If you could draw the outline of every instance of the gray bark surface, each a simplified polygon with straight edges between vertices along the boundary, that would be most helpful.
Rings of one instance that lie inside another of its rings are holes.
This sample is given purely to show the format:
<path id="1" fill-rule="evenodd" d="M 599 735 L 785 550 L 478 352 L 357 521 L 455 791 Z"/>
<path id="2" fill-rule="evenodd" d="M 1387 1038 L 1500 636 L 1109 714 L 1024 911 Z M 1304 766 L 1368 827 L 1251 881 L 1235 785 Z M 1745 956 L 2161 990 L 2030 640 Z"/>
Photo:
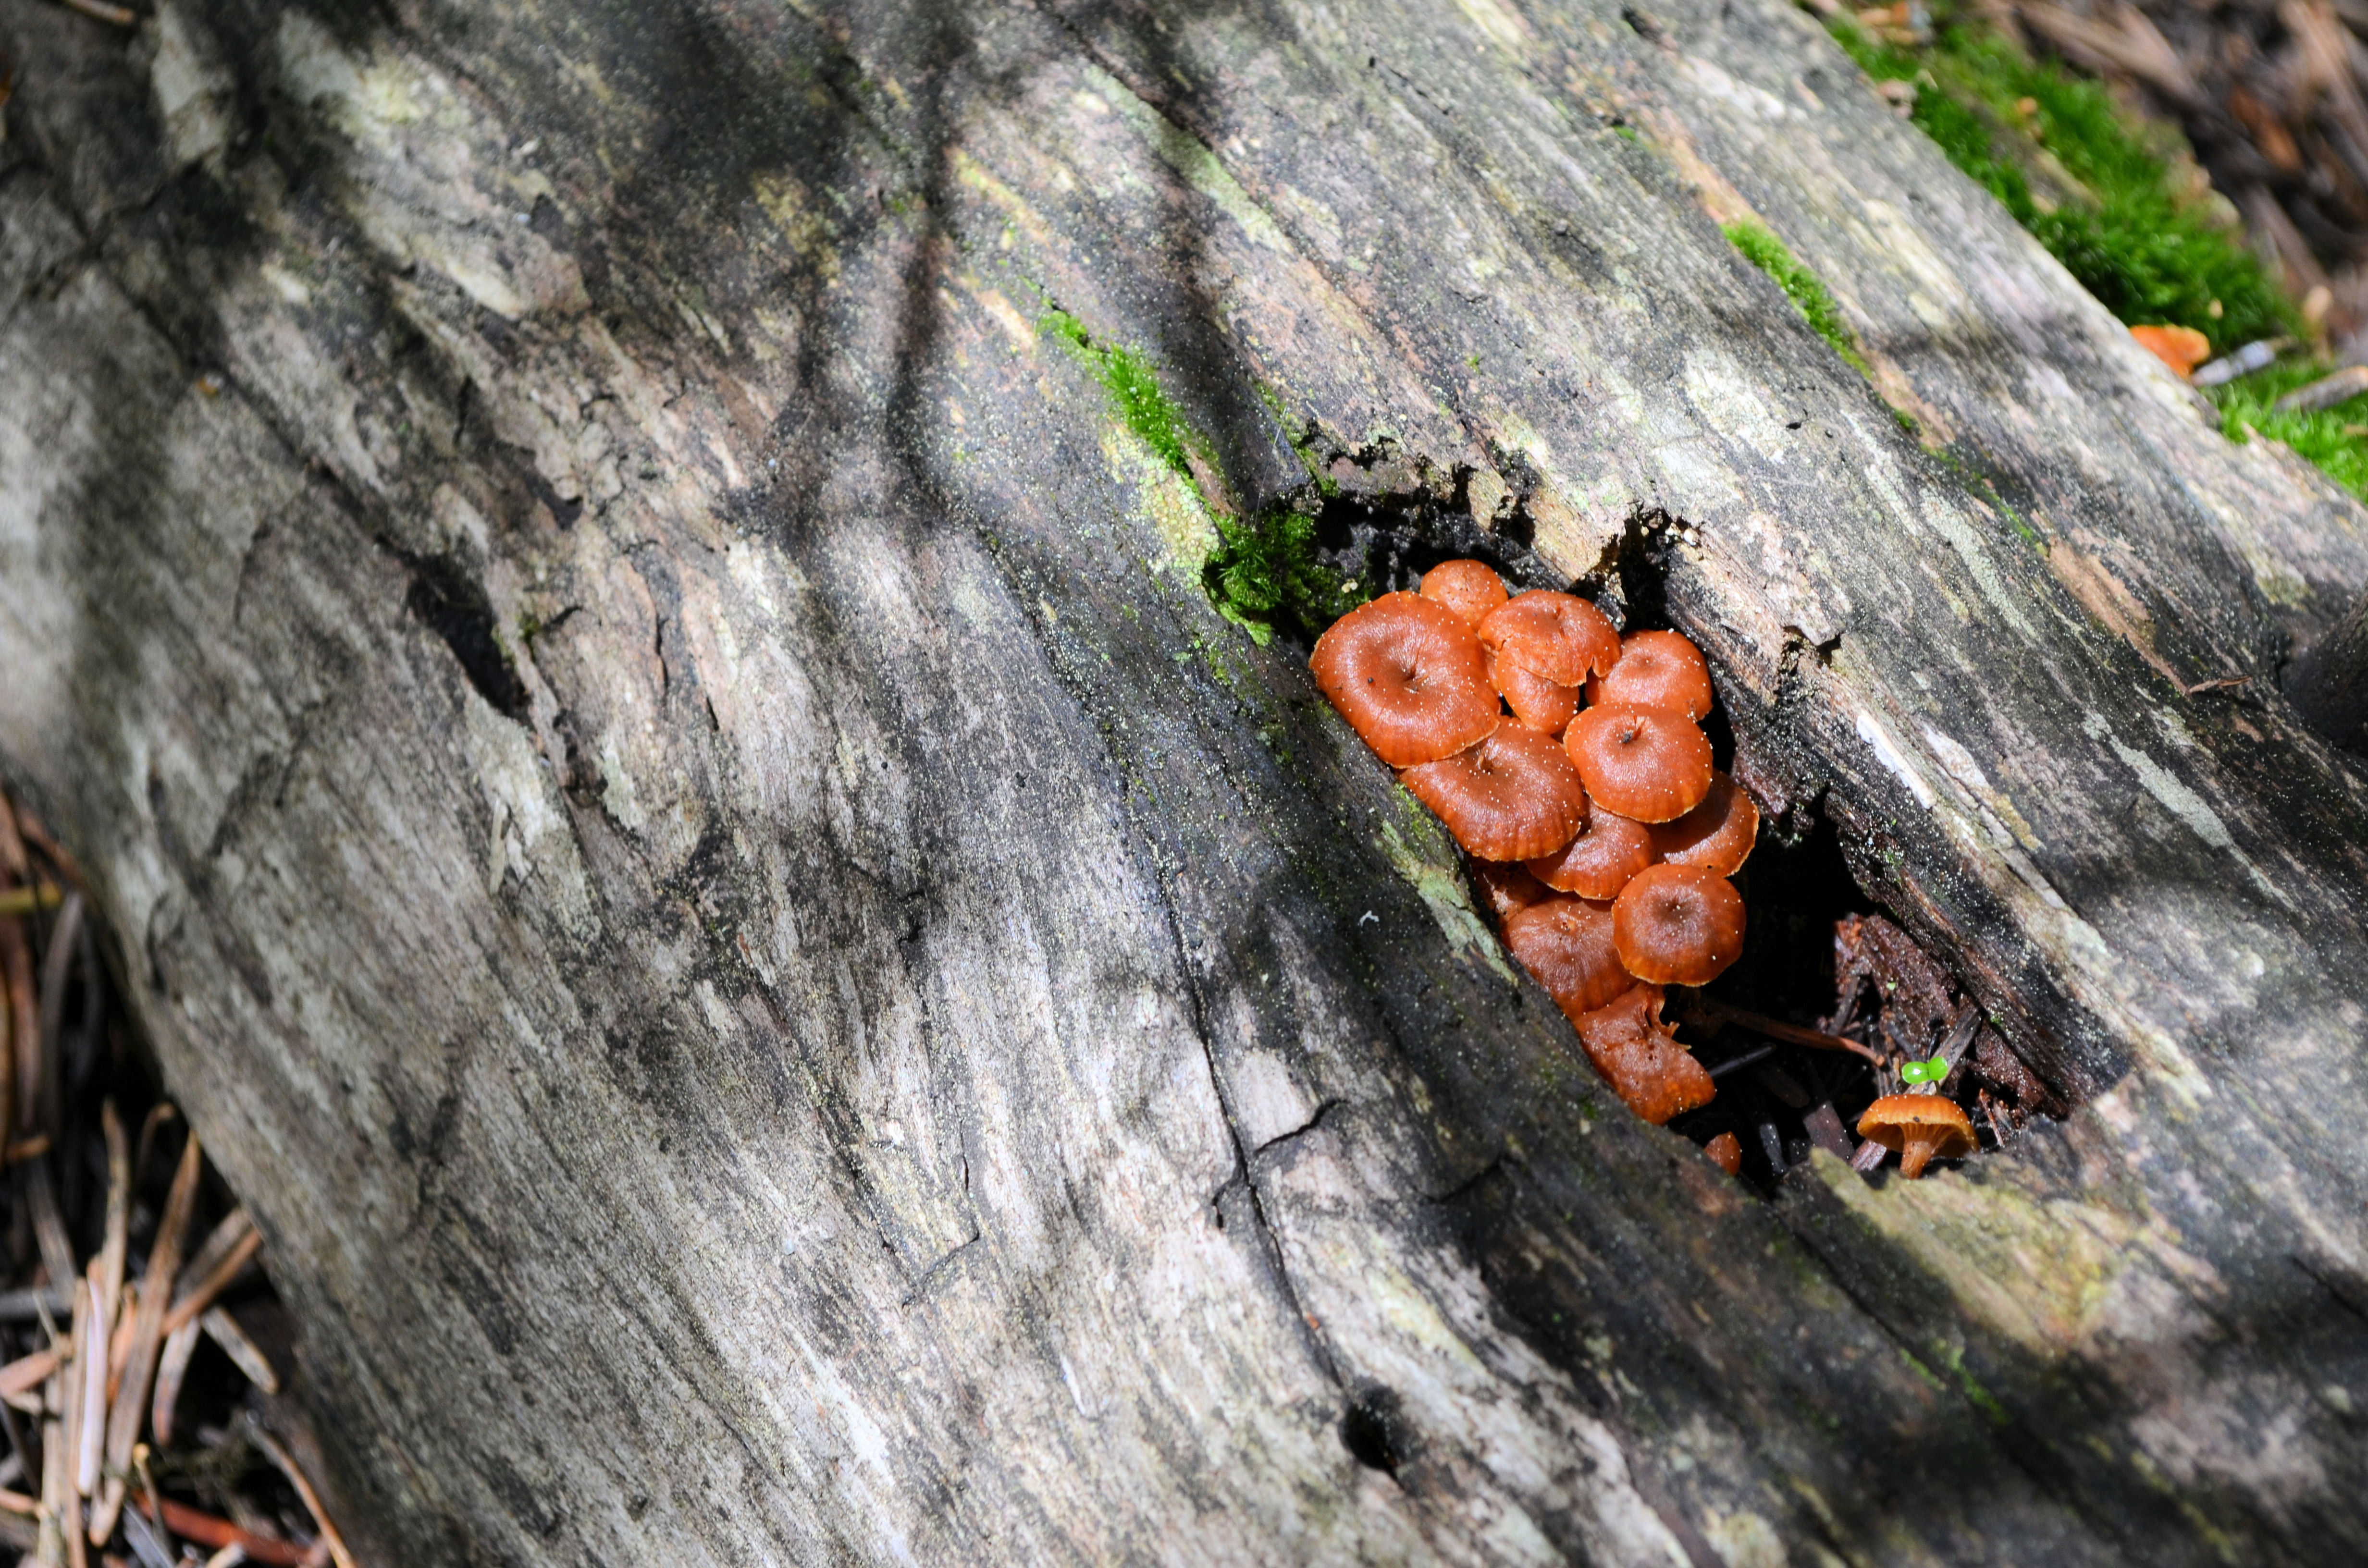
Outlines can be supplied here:
<path id="1" fill-rule="evenodd" d="M 347 1530 L 386 1563 L 826 1562 L 2333 1563 L 2368 1558 L 2368 781 L 2277 696 L 2277 664 L 2368 584 L 2368 517 L 2288 453 L 2242 447 L 1866 85 L 1807 17 L 1771 4 L 1417 4 L 329 6 L 171 0 L 130 38 L 40 0 L 0 0 L 16 81 L 0 176 L 0 764 L 84 861 L 170 1088 L 266 1233 L 271 1278 L 299 1315 Z M 1426 494 L 1531 538 L 1543 576 L 1652 565 L 1672 619 L 1709 650 L 1745 778 L 1788 821 L 1830 814 L 1861 880 L 1959 971 L 2020 1051 L 2079 1108 L 1960 1173 L 1873 1187 L 1823 1155 L 1769 1205 L 1618 1106 L 1471 910 L 1451 846 L 1313 693 L 1300 652 L 1250 642 L 1200 588 L 1210 517 L 1040 321 L 1051 305 L 1150 358 L 1212 450 L 1210 494 L 1248 511 L 1326 472 L 1389 503 Z M 1927 449 L 1717 233 L 1753 213 L 1825 278 Z"/>

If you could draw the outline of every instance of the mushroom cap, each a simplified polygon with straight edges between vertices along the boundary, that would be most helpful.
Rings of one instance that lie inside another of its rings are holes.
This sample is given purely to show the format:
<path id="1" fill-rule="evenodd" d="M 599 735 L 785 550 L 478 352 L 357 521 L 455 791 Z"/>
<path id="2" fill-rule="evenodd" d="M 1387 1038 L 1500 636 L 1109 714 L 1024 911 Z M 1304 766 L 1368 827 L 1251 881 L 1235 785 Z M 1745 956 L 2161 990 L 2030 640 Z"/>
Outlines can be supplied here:
<path id="1" fill-rule="evenodd" d="M 1505 946 L 1574 1022 L 1585 1014 L 1609 1004 L 1635 983 L 1622 966 L 1612 941 L 1612 921 L 1609 905 L 1557 895 L 1508 915 L 1501 926 Z"/>
<path id="2" fill-rule="evenodd" d="M 2141 345 L 2183 379 L 2191 378 L 2195 368 L 2210 358 L 2210 344 L 2205 335 L 2195 329 L 2174 325 L 2142 324 L 2130 327 L 2131 334 Z"/>
<path id="3" fill-rule="evenodd" d="M 1656 708 L 1680 711 L 1697 723 L 1710 712 L 1715 700 L 1705 660 L 1692 642 L 1674 631 L 1651 631 L 1628 633 L 1621 639 L 1619 657 L 1611 669 L 1588 682 L 1586 696 L 1590 705 L 1634 708 Z"/>
<path id="4" fill-rule="evenodd" d="M 1480 561 L 1463 559 L 1442 562 L 1423 575 L 1419 589 L 1420 596 L 1443 605 L 1460 617 L 1468 626 L 1475 627 L 1490 611 L 1508 601 L 1508 593 L 1497 573 Z"/>
<path id="5" fill-rule="evenodd" d="M 1739 1176 L 1741 1162 L 1741 1144 L 1732 1131 L 1718 1134 L 1703 1145 L 1703 1152 L 1718 1167 L 1730 1176 Z"/>
<path id="6" fill-rule="evenodd" d="M 1664 994 L 1657 985 L 1637 983 L 1610 1003 L 1574 1020 L 1589 1061 L 1637 1116 L 1656 1125 L 1712 1101 L 1716 1088 L 1707 1071 L 1686 1051 L 1659 1016 Z"/>
<path id="7" fill-rule="evenodd" d="M 1439 816 L 1467 852 L 1484 860 L 1525 861 L 1566 845 L 1587 820 L 1587 800 L 1577 774 L 1558 742 L 1517 724 L 1505 725 L 1474 746 L 1447 758 L 1406 768 L 1400 781 Z"/>
<path id="8" fill-rule="evenodd" d="M 1524 865 L 1474 859 L 1469 862 L 1472 874 L 1493 915 L 1500 923 L 1513 913 L 1553 896 L 1553 892 L 1530 872 Z"/>
<path id="9" fill-rule="evenodd" d="M 1560 851 L 1530 861 L 1529 869 L 1544 886 L 1600 902 L 1616 898 L 1632 878 L 1656 861 L 1651 829 L 1590 803 L 1588 818 L 1577 835 Z"/>
<path id="10" fill-rule="evenodd" d="M 1679 713 L 1666 710 L 1606 708 L 1588 709 L 1573 719 L 1564 740 L 1591 799 L 1611 812 L 1645 824 L 1667 823 L 1683 816 L 1707 799 L 1713 772 L 1712 746 L 1698 726 Z"/>
<path id="11" fill-rule="evenodd" d="M 1973 1152 L 1978 1144 L 1969 1118 L 1953 1101 L 1940 1094 L 1901 1094 L 1877 1098 L 1861 1117 L 1857 1129 L 1861 1136 L 1902 1153 L 1902 1175 L 1916 1179 L 1930 1158 L 1957 1158 Z"/>
<path id="12" fill-rule="evenodd" d="M 1700 805 L 1681 818 L 1647 829 L 1658 858 L 1673 864 L 1699 866 L 1719 876 L 1733 876 L 1753 850 L 1760 817 L 1756 806 L 1726 773 L 1714 771 L 1710 792 Z"/>
<path id="13" fill-rule="evenodd" d="M 1578 709 L 1581 692 L 1578 687 L 1557 685 L 1490 651 L 1486 656 L 1490 680 L 1510 708 L 1516 720 L 1526 727 L 1558 739 Z"/>
<path id="14" fill-rule="evenodd" d="M 1703 868 L 1665 864 L 1649 868 L 1631 880 L 1613 904 L 1613 933 L 1616 950 L 1625 969 L 1638 979 L 1658 984 L 1703 985 L 1717 977 L 1740 956 L 1745 928 L 1745 905 L 1731 883 Z"/>
<path id="15" fill-rule="evenodd" d="M 1499 655 L 1557 685 L 1581 686 L 1590 670 L 1609 670 L 1619 656 L 1619 635 L 1602 612 L 1584 598 L 1551 590 L 1530 590 L 1513 597 L 1484 618 L 1477 629 L 1481 641 Z"/>
<path id="16" fill-rule="evenodd" d="M 1501 715 L 1496 693 L 1486 679 L 1485 654 L 1472 630 L 1450 609 L 1413 593 L 1384 594 L 1338 619 L 1319 637 L 1309 663 L 1319 689 L 1383 761 L 1395 768 L 1411 767 L 1452 756 L 1494 733 Z"/>

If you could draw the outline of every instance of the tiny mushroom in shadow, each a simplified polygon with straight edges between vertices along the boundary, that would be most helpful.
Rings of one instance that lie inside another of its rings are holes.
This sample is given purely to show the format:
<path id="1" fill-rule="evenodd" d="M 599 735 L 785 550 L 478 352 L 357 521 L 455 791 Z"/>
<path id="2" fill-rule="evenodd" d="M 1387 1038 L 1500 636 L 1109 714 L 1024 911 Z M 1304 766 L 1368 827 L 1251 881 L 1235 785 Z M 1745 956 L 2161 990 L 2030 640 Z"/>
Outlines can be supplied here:
<path id="1" fill-rule="evenodd" d="M 1721 1133 L 1708 1141 L 1703 1146 L 1703 1152 L 1718 1167 L 1730 1176 L 1739 1176 L 1741 1166 L 1741 1144 L 1732 1131 Z"/>
<path id="2" fill-rule="evenodd" d="M 1901 1174 L 1911 1180 L 1918 1177 L 1931 1158 L 1959 1158 L 1974 1151 L 1977 1143 L 1970 1119 L 1953 1101 L 1937 1094 L 1915 1093 L 1883 1096 L 1874 1101 L 1858 1121 L 1859 1135 L 1901 1154 Z"/>

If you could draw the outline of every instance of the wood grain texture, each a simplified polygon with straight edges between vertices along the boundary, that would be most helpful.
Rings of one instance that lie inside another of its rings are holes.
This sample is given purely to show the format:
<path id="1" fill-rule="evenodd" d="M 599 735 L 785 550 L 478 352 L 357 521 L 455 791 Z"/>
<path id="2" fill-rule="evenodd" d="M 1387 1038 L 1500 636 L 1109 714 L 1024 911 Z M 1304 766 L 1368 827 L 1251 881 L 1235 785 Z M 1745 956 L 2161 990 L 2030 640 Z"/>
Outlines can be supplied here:
<path id="1" fill-rule="evenodd" d="M 131 43 L 39 0 L 0 0 L 0 44 L 17 62 L 0 208 L 0 758 L 90 869 L 170 1085 L 267 1235 L 273 1278 L 299 1312 L 349 1532 L 382 1562 L 1116 1562 L 2312 1563 L 2368 1551 L 2368 1192 L 2349 1153 L 2368 1007 L 2368 784 L 2259 682 L 2240 701 L 2182 686 L 2274 667 L 2368 581 L 2368 517 L 2286 456 L 2220 442 L 2189 395 L 1873 96 L 1808 21 L 1760 0 L 1623 13 L 1611 5 L 542 6 L 167 5 Z M 1208 446 L 1214 503 L 1257 508 L 1319 468 L 1531 530 L 1541 575 L 1649 562 L 1676 620 L 1708 649 L 1742 757 L 1775 808 L 1831 813 L 1861 879 L 1960 970 L 2021 1051 L 2086 1106 L 1964 1174 L 1873 1189 L 1824 1159 L 1770 1207 L 1611 1101 L 1470 908 L 1450 844 L 1315 696 L 1299 653 L 1249 642 L 1201 592 L 1211 516 L 1038 323 L 1050 305 L 1148 356 Z M 1929 452 L 1715 229 L 1755 212 L 1826 278 Z"/>

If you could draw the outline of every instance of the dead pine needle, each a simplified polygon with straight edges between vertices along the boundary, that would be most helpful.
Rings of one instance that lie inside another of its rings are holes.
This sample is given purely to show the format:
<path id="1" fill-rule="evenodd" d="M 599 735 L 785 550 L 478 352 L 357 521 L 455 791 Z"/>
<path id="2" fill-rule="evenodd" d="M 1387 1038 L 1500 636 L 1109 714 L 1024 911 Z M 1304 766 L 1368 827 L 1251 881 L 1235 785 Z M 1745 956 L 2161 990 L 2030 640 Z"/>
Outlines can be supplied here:
<path id="1" fill-rule="evenodd" d="M 324 1510 L 312 1485 L 284 1448 L 257 1422 L 249 1417 L 249 1435 L 290 1483 L 315 1523 L 321 1542 L 326 1546 L 336 1568 L 357 1568 L 353 1557 Z"/>
<path id="2" fill-rule="evenodd" d="M 97 20 L 120 27 L 130 28 L 137 24 L 138 18 L 135 13 L 125 7 L 107 3 L 107 0 L 62 0 L 67 8 Z"/>

